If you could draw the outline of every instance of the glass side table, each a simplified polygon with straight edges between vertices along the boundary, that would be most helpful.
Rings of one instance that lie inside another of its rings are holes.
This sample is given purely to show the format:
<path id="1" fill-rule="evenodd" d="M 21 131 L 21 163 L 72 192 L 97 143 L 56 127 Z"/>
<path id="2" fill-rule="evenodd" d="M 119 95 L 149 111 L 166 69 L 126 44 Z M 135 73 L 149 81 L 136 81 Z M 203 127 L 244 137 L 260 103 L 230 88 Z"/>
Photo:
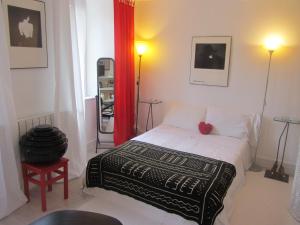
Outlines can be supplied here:
<path id="1" fill-rule="evenodd" d="M 286 174 L 284 170 L 283 163 L 285 155 L 287 139 L 288 138 L 289 128 L 290 124 L 300 124 L 300 119 L 289 117 L 274 117 L 273 120 L 277 122 L 285 123 L 284 127 L 278 141 L 277 153 L 275 162 L 271 170 L 266 170 L 265 175 L 265 177 L 281 181 L 288 183 L 289 179 L 289 175 Z M 281 162 L 279 168 L 278 165 L 278 160 L 281 143 L 282 138 L 284 135 L 285 132 L 285 137 L 282 156 Z"/>
<path id="2" fill-rule="evenodd" d="M 141 103 L 148 104 L 148 112 L 146 126 L 146 131 L 148 131 L 148 125 L 150 117 L 151 115 L 151 122 L 152 128 L 154 127 L 153 116 L 153 105 L 156 105 L 162 103 L 162 101 L 155 99 L 152 100 L 152 99 L 148 100 L 143 100 L 138 103 Z"/>

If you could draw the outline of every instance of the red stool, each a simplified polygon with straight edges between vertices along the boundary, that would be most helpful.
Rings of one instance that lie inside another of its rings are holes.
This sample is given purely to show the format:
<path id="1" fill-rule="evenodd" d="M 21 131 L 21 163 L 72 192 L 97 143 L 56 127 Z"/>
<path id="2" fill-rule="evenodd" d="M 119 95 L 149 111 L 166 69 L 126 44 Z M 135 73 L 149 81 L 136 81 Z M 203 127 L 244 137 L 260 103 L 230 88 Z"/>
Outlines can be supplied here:
<path id="1" fill-rule="evenodd" d="M 42 211 L 46 211 L 46 187 L 48 187 L 48 191 L 52 191 L 52 184 L 61 179 L 64 179 L 64 199 L 68 199 L 68 162 L 69 160 L 65 158 L 61 158 L 59 161 L 49 165 L 43 165 L 26 163 L 22 163 L 23 176 L 24 182 L 24 192 L 30 202 L 29 181 L 40 186 L 41 190 Z M 52 178 L 52 173 L 58 174 L 58 176 Z M 39 175 L 37 179 L 32 177 Z M 64 170 L 59 170 L 62 168 Z"/>

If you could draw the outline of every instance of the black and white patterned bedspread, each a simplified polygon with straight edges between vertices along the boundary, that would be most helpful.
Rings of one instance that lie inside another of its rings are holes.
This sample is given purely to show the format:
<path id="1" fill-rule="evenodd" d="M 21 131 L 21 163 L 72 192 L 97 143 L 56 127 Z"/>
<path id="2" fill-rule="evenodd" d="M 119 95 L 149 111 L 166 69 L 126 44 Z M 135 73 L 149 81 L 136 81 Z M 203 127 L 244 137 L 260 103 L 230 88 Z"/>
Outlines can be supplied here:
<path id="1" fill-rule="evenodd" d="M 142 142 L 132 140 L 119 147 L 108 151 L 95 157 L 88 162 L 86 178 L 87 187 L 99 187 L 119 192 L 169 212 L 177 214 L 189 220 L 195 221 L 200 225 L 212 225 L 216 217 L 223 209 L 223 200 L 236 174 L 235 167 L 231 164 L 221 161 L 197 155 L 174 150 Z"/>

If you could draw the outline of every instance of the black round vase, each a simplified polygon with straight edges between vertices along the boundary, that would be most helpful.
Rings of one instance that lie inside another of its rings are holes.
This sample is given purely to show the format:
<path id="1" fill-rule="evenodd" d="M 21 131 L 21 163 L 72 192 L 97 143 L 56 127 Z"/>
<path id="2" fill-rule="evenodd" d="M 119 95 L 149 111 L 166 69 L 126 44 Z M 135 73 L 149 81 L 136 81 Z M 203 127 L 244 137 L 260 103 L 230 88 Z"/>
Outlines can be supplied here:
<path id="1" fill-rule="evenodd" d="M 56 161 L 60 159 L 65 153 L 67 149 L 68 145 L 68 140 L 65 134 L 57 128 L 50 125 L 44 124 L 46 125 L 40 125 L 33 128 L 26 134 L 21 137 L 20 141 L 20 145 L 22 157 L 24 162 L 31 163 L 51 163 Z"/>

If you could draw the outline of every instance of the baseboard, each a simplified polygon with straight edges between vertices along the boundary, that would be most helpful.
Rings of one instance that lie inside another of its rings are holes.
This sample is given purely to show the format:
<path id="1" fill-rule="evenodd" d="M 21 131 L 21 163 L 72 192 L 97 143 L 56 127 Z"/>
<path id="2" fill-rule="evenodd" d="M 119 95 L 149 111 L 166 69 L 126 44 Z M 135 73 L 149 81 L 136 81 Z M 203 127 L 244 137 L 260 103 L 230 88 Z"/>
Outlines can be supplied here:
<path id="1" fill-rule="evenodd" d="M 257 164 L 263 167 L 263 168 L 270 169 L 271 169 L 275 161 L 276 160 L 272 160 L 262 157 L 257 157 Z M 283 165 L 285 169 L 285 172 L 290 175 L 293 176 L 294 174 L 295 168 L 295 164 L 294 164 L 288 162 L 284 162 Z"/>

